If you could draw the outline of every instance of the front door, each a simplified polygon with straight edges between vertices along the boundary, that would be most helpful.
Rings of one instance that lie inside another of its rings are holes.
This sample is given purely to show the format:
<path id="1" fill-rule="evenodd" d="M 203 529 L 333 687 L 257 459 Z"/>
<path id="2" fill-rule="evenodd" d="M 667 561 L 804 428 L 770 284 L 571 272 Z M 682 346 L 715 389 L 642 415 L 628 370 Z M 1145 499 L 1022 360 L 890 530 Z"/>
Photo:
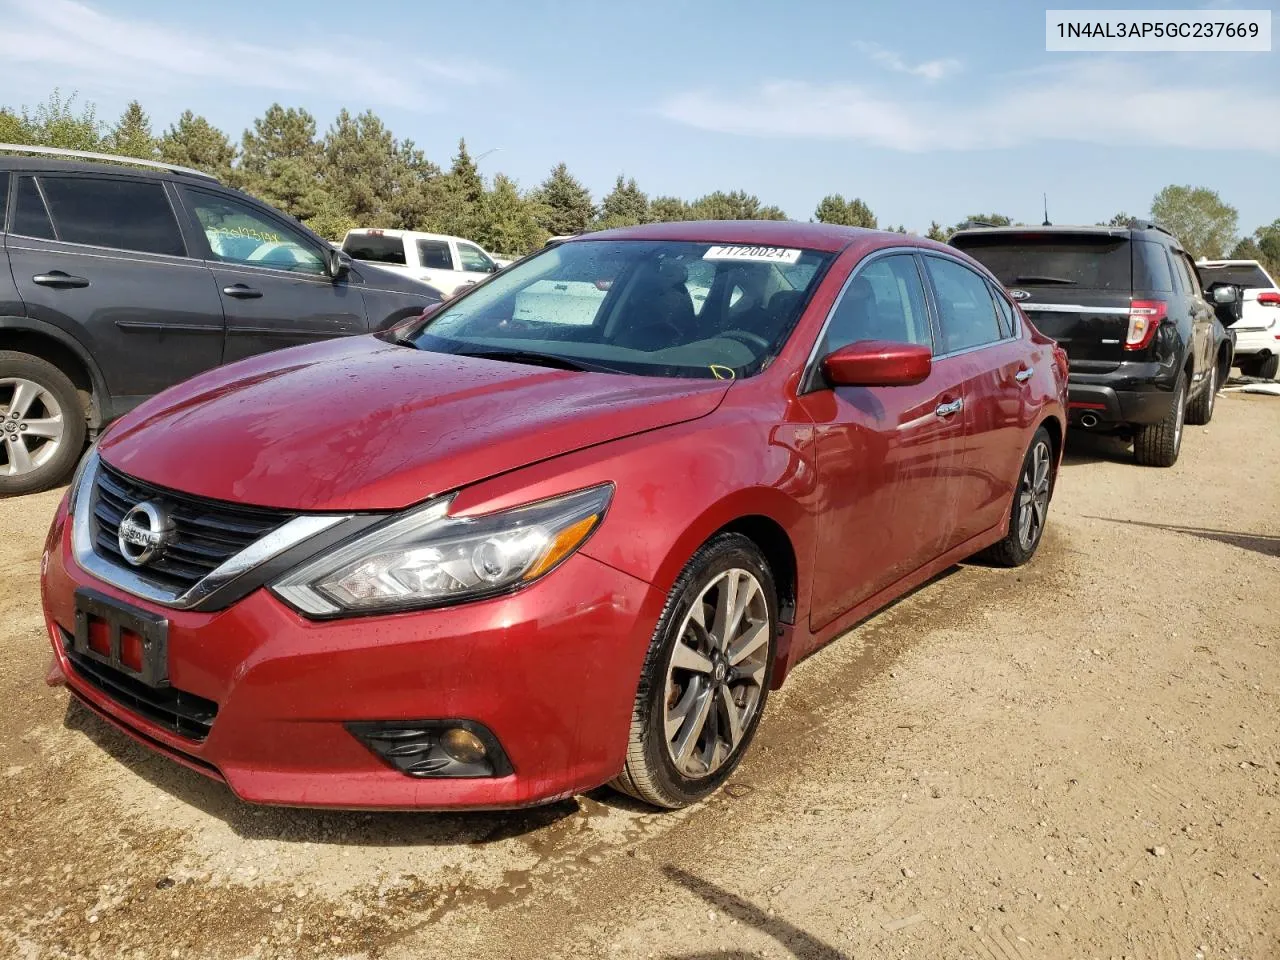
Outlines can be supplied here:
<path id="1" fill-rule="evenodd" d="M 201 257 L 189 255 L 163 182 L 122 176 L 60 174 L 17 176 L 7 248 L 15 284 L 31 317 L 53 324 L 77 338 L 97 361 L 111 396 L 105 415 L 118 415 L 157 392 L 221 363 L 223 328 L 222 307 L 211 275 Z"/>
<path id="2" fill-rule="evenodd" d="M 184 202 L 208 245 L 206 256 L 221 298 L 226 321 L 225 363 L 276 349 L 365 332 L 368 328 L 361 291 L 345 277 L 334 281 L 326 274 L 324 252 L 312 238 L 263 210 L 220 193 L 187 186 L 182 187 Z"/>
<path id="3" fill-rule="evenodd" d="M 817 548 L 809 625 L 815 631 L 942 553 L 954 539 L 963 470 L 966 402 L 956 365 L 942 361 L 922 384 L 906 387 L 836 387 L 807 392 L 800 401 L 814 422 L 819 490 Z M 884 340 L 933 345 L 933 333 L 917 258 L 908 252 L 878 257 L 860 266 L 843 291 L 833 311 L 818 357 L 857 340 Z"/>

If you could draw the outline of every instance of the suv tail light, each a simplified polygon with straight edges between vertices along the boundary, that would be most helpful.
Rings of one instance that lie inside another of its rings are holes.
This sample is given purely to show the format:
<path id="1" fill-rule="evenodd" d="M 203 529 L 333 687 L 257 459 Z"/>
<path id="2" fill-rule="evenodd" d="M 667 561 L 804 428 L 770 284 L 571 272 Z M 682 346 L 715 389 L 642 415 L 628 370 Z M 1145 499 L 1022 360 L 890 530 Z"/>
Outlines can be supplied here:
<path id="1" fill-rule="evenodd" d="M 1131 304 L 1127 334 L 1124 345 L 1125 350 L 1135 351 L 1144 349 L 1151 343 L 1162 320 L 1167 317 L 1167 303 L 1163 301 L 1143 301 L 1134 300 Z"/>
<path id="2" fill-rule="evenodd" d="M 1262 292 L 1258 294 L 1257 301 L 1259 304 L 1272 307 L 1280 307 L 1280 293 L 1274 292 Z"/>

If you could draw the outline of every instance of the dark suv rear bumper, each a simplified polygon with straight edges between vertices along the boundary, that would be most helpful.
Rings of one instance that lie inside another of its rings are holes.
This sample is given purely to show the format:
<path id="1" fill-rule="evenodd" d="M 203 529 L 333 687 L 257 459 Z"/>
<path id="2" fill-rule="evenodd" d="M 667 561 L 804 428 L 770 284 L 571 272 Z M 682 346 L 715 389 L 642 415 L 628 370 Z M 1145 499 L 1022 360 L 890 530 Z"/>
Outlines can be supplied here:
<path id="1" fill-rule="evenodd" d="M 1177 376 L 1175 367 L 1154 363 L 1122 363 L 1115 370 L 1104 373 L 1079 373 L 1072 371 L 1069 376 L 1069 413 L 1072 424 L 1088 417 L 1096 418 L 1095 425 L 1118 426 L 1129 424 L 1150 424 L 1158 422 L 1168 415 L 1172 405 Z"/>

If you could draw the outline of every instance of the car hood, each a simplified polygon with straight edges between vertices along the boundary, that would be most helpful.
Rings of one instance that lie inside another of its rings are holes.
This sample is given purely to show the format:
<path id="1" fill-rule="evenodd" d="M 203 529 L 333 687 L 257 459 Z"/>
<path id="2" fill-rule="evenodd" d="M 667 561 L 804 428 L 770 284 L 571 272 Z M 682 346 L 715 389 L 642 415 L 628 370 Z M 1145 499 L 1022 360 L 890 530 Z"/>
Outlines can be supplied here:
<path id="1" fill-rule="evenodd" d="M 368 337 L 342 339 L 268 354 L 201 375 L 144 403 L 105 433 L 98 451 L 117 470 L 159 486 L 209 498 L 301 511 L 371 511 L 397 509 L 504 472 L 604 442 L 705 416 L 720 405 L 729 383 L 578 372 L 426 352 Z"/>

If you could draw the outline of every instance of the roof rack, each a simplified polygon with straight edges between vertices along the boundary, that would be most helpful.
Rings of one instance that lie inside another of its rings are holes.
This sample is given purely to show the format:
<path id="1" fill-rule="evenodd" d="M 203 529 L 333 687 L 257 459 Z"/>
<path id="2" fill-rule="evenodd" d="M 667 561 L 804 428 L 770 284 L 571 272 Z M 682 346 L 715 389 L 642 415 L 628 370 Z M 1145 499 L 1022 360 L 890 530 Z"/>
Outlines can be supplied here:
<path id="1" fill-rule="evenodd" d="M 1148 229 L 1160 231 L 1172 237 L 1173 233 L 1157 222 L 1135 218 L 1131 218 L 1126 225 L 1131 229 Z"/>
<path id="2" fill-rule="evenodd" d="M 969 219 L 957 225 L 956 229 L 960 230 L 976 228 L 997 228 L 1001 225 L 982 220 L 974 219 Z"/>
<path id="3" fill-rule="evenodd" d="M 114 162 L 163 170 L 169 172 L 183 174 L 217 182 L 217 177 L 197 169 L 156 161 L 111 154 L 44 146 L 0 143 L 0 153 L 23 153 L 45 156 L 66 157 Z"/>

